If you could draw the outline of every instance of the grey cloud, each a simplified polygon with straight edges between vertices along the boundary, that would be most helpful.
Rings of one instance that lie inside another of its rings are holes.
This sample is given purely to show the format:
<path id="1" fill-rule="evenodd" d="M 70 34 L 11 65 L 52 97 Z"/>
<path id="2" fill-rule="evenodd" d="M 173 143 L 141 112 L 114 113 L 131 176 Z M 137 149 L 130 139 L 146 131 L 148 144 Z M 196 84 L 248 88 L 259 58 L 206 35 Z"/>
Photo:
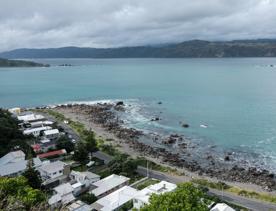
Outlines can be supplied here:
<path id="1" fill-rule="evenodd" d="M 168 1 L 152 0 L 80 0 L 76 1 L 64 0 L 1 0 L 0 15 L 0 51 L 24 47 L 35 48 L 69 46 L 110 47 L 114 47 L 130 45 L 138 45 L 177 42 L 192 39 L 225 40 L 235 39 L 258 38 L 275 38 L 276 29 L 275 25 L 276 15 L 276 1 L 270 0 L 249 0 L 245 1 L 237 0 L 172 0 Z"/>

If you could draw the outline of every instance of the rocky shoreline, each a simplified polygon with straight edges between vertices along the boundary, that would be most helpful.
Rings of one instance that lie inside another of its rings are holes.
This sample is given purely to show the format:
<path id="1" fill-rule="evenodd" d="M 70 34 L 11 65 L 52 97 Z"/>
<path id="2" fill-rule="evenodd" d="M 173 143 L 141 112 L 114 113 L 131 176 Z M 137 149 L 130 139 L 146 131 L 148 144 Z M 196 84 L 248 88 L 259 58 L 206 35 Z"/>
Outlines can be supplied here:
<path id="1" fill-rule="evenodd" d="M 183 168 L 187 170 L 201 175 L 228 181 L 256 184 L 267 190 L 276 190 L 276 178 L 274 174 L 264 169 L 259 169 L 252 167 L 243 167 L 236 164 L 233 165 L 227 164 L 231 159 L 231 153 L 226 155 L 223 162 L 216 159 L 213 155 L 207 153 L 201 157 L 204 161 L 204 165 L 199 161 L 192 158 L 193 150 L 196 146 L 191 147 L 188 141 L 183 136 L 176 134 L 172 134 L 166 137 L 159 136 L 158 134 L 145 134 L 141 131 L 131 128 L 127 128 L 123 126 L 124 121 L 119 118 L 118 112 L 125 112 L 125 104 L 121 101 L 116 103 L 99 103 L 91 105 L 81 104 L 74 104 L 60 105 L 54 108 L 55 111 L 68 110 L 74 114 L 83 115 L 89 121 L 100 126 L 120 139 L 125 141 L 129 146 L 140 154 L 158 159 L 165 163 L 179 168 Z M 157 144 L 146 144 L 139 140 L 142 138 L 146 138 L 152 141 L 151 142 Z M 173 147 L 177 148 L 177 150 L 168 150 Z"/>

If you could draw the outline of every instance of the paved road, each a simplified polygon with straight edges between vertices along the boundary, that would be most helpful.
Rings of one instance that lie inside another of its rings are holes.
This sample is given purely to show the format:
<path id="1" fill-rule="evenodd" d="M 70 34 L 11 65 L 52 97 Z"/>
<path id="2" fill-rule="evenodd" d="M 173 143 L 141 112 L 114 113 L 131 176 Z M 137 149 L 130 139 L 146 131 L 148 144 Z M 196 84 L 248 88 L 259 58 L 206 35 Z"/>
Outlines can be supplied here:
<path id="1" fill-rule="evenodd" d="M 263 211 L 272 210 L 276 211 L 276 204 L 268 203 L 252 199 L 247 198 L 240 196 L 235 195 L 227 192 L 223 192 L 215 189 L 209 189 L 209 194 L 217 196 L 226 201 L 235 204 L 245 207 L 251 210 L 259 211 Z M 149 177 L 156 178 L 154 179 L 164 180 L 177 184 L 177 183 L 186 182 L 192 180 L 188 177 L 184 176 L 176 176 L 161 172 L 152 170 L 149 170 Z M 147 176 L 147 170 L 145 167 L 139 166 L 137 170 L 138 173 L 144 176 Z"/>

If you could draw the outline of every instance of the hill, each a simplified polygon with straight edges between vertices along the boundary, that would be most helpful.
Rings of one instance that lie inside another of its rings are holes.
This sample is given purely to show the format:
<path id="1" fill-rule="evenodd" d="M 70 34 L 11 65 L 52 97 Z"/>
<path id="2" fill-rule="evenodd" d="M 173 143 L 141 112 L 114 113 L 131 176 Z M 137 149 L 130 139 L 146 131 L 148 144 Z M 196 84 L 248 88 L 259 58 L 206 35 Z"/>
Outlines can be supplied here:
<path id="1" fill-rule="evenodd" d="M 181 43 L 173 44 L 149 46 L 124 47 L 116 48 L 91 48 L 69 47 L 57 48 L 35 49 L 18 49 L 1 53 L 0 52 L 0 57 L 7 58 L 202 58 L 231 57 L 276 57 L 276 40 L 262 39 L 257 40 L 244 40 L 222 41 L 211 42 L 211 41 L 196 40 L 186 41 Z"/>
<path id="2" fill-rule="evenodd" d="M 50 65 L 46 65 L 42 64 L 29 61 L 17 60 L 12 60 L 0 58 L 0 67 L 47 67 Z"/>

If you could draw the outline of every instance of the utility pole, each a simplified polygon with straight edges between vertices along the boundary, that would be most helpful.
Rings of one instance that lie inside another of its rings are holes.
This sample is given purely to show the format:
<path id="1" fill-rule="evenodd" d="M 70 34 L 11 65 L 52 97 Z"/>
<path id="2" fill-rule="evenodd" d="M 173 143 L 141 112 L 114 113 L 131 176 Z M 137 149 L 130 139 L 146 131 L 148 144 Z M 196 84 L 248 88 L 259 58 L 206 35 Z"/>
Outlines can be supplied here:
<path id="1" fill-rule="evenodd" d="M 147 161 L 147 177 L 149 177 L 149 172 L 148 163 L 148 159 Z"/>

